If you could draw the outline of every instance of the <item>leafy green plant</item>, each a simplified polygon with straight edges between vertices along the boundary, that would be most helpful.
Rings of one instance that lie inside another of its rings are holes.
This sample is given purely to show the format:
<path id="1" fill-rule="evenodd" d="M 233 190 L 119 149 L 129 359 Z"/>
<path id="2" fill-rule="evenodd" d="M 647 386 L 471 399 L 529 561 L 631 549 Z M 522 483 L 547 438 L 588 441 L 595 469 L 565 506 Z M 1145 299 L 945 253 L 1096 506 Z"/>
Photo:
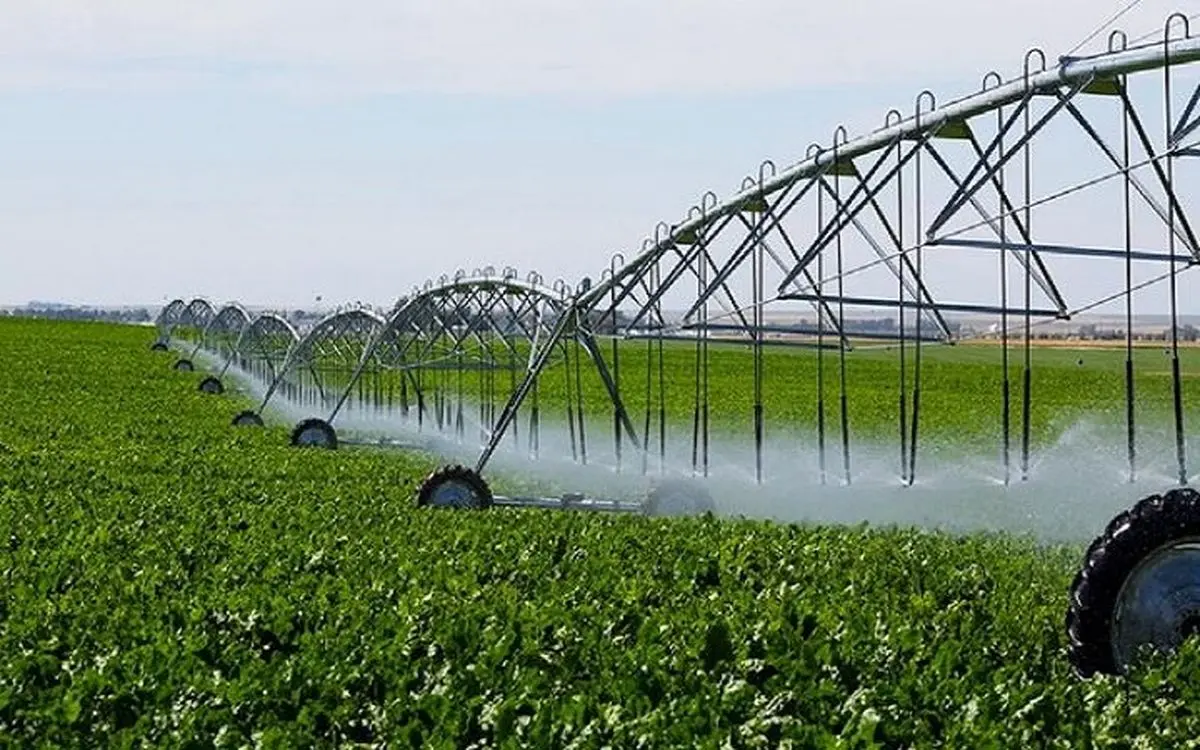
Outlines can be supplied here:
<path id="1" fill-rule="evenodd" d="M 300 451 L 286 447 L 287 426 L 234 431 L 227 419 L 240 405 L 196 392 L 201 373 L 173 373 L 164 358 L 146 350 L 146 330 L 102 325 L 4 321 L 0 323 L 0 416 L 0 744 L 35 747 L 308 745 L 621 747 L 1194 746 L 1200 723 L 1194 711 L 1197 650 L 1154 664 L 1131 680 L 1076 680 L 1068 671 L 1062 625 L 1066 588 L 1082 550 L 996 535 L 956 537 L 921 530 L 809 527 L 707 517 L 672 519 L 496 509 L 482 514 L 419 509 L 412 503 L 414 484 L 436 463 L 434 456 L 366 450 Z"/>

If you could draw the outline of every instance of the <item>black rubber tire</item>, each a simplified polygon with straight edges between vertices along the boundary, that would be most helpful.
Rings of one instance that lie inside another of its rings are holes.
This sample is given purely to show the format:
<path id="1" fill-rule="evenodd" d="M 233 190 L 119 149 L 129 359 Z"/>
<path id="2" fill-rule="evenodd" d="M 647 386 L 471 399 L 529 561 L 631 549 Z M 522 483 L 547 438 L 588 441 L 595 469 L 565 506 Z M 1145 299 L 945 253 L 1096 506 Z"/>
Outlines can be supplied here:
<path id="1" fill-rule="evenodd" d="M 173 368 L 175 371 L 186 372 L 192 372 L 196 369 L 193 363 L 190 359 L 185 358 L 181 358 L 174 363 Z"/>
<path id="2" fill-rule="evenodd" d="M 715 513 L 716 505 L 712 496 L 699 481 L 685 479 L 667 479 L 655 484 L 643 503 L 643 511 L 646 515 L 661 516 L 700 515 L 706 513 Z"/>
<path id="3" fill-rule="evenodd" d="M 198 385 L 198 389 L 200 392 L 212 395 L 219 395 L 223 394 L 225 389 L 221 380 L 214 376 L 209 375 L 202 379 Z"/>
<path id="4" fill-rule="evenodd" d="M 302 421 L 296 425 L 291 434 L 291 445 L 298 447 L 312 447 L 333 450 L 338 448 L 338 441 L 335 429 L 327 421 L 317 418 L 311 418 Z M 314 430 L 321 434 L 321 442 L 309 442 L 304 439 L 305 433 L 312 434 Z"/>
<path id="5" fill-rule="evenodd" d="M 456 507 L 481 510 L 490 508 L 493 503 L 493 494 L 486 481 L 473 469 L 460 465 L 448 465 L 431 473 L 420 486 L 416 502 L 419 507 L 448 507 L 433 502 L 435 494 L 440 487 L 450 481 L 464 483 L 472 489 L 472 501 L 469 505 Z"/>
<path id="6" fill-rule="evenodd" d="M 166 343 L 162 341 L 156 341 L 150 345 L 150 350 L 156 352 L 164 352 L 168 351 L 168 347 Z"/>
<path id="7" fill-rule="evenodd" d="M 264 421 L 260 415 L 256 412 L 251 410 L 245 410 L 235 415 L 231 423 L 234 427 L 264 427 Z"/>
<path id="8" fill-rule="evenodd" d="M 1082 564 L 1069 589 L 1069 603 L 1065 624 L 1068 640 L 1068 657 L 1077 675 L 1086 679 L 1096 674 L 1122 675 L 1126 666 L 1117 663 L 1112 636 L 1112 621 L 1119 594 L 1125 581 L 1143 559 L 1168 544 L 1189 537 L 1200 537 L 1200 494 L 1189 488 L 1178 488 L 1159 495 L 1147 497 L 1112 519 L 1103 533 L 1089 545 Z"/>

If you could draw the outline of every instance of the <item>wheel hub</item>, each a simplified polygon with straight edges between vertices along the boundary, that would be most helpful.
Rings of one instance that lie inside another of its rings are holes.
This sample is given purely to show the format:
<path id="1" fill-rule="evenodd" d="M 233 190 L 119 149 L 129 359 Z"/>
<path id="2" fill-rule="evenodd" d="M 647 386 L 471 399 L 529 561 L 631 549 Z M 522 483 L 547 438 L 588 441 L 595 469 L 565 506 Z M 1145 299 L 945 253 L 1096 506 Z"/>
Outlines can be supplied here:
<path id="1" fill-rule="evenodd" d="M 430 505 L 441 507 L 470 508 L 476 504 L 477 497 L 475 491 L 470 485 L 463 481 L 451 479 L 444 482 L 437 487 L 430 496 Z"/>
<path id="2" fill-rule="evenodd" d="M 304 446 L 324 446 L 329 444 L 325 431 L 317 427 L 311 427 L 301 430 L 297 437 L 296 444 Z"/>
<path id="3" fill-rule="evenodd" d="M 223 393 L 224 389 L 221 381 L 214 377 L 208 377 L 200 383 L 199 389 L 206 394 L 219 395 Z"/>
<path id="4" fill-rule="evenodd" d="M 1162 651 L 1173 651 L 1187 638 L 1200 634 L 1200 539 L 1184 539 L 1165 546 L 1145 558 L 1129 575 L 1118 594 L 1112 625 L 1112 641 L 1115 662 L 1121 666 L 1127 666 L 1135 659 L 1137 650 L 1146 644 Z"/>
<path id="5" fill-rule="evenodd" d="M 252 411 L 245 411 L 235 415 L 232 425 L 241 427 L 246 426 L 255 426 L 259 427 L 263 426 L 263 422 L 260 416 L 256 413 Z"/>

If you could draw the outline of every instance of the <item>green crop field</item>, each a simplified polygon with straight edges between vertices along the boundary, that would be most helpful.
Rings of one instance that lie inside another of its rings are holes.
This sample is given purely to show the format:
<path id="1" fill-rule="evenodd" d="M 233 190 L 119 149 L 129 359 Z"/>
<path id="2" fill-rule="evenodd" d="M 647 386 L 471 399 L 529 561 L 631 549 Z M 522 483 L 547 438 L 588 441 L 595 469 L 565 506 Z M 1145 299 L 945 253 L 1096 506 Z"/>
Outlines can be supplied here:
<path id="1" fill-rule="evenodd" d="M 922 348 L 921 387 L 921 427 L 926 437 L 974 448 L 997 444 L 1003 409 L 1001 351 L 998 346 L 965 344 L 956 346 L 927 345 Z M 1074 350 L 1033 348 L 1031 432 L 1036 443 L 1051 439 L 1072 422 L 1088 414 L 1121 425 L 1125 417 L 1125 351 L 1108 349 Z M 820 358 L 813 349 L 770 347 L 764 349 L 763 390 L 764 419 L 769 426 L 817 425 L 818 367 L 824 368 L 825 415 L 836 432 L 840 387 L 840 365 L 838 351 L 826 351 Z M 873 438 L 899 433 L 900 369 L 898 348 L 874 346 L 848 352 L 846 359 L 846 391 L 851 433 Z M 748 434 L 753 424 L 754 394 L 750 351 L 746 345 L 710 344 L 709 405 L 715 431 Z M 1171 399 L 1170 362 L 1161 348 L 1140 348 L 1134 353 L 1139 422 L 1160 428 L 1169 424 Z M 668 415 L 675 420 L 690 418 L 695 401 L 694 346 L 676 343 L 664 351 Z M 645 408 L 646 349 L 627 343 L 621 355 L 622 389 L 634 414 Z M 1014 437 L 1020 431 L 1023 351 L 1014 346 L 1010 358 L 1011 426 Z M 1182 350 L 1185 403 L 1200 405 L 1200 350 Z M 602 413 L 609 408 L 599 382 L 585 382 L 585 398 L 592 408 Z M 914 350 L 908 348 L 906 394 L 910 400 L 915 377 Z M 612 366 L 611 350 L 605 346 L 606 361 Z M 562 389 L 561 374 L 552 387 Z"/>
<path id="2" fill-rule="evenodd" d="M 228 427 L 237 396 L 208 397 L 194 388 L 202 374 L 173 372 L 170 356 L 148 352 L 151 330 L 133 327 L 0 320 L 0 571 L 0 745 L 27 747 L 165 746 L 614 747 L 1195 747 L 1200 736 L 1200 650 L 1190 644 L 1177 659 L 1147 664 L 1130 679 L 1076 680 L 1064 657 L 1066 590 L 1083 547 L 1050 547 L 999 535 L 958 537 L 918 530 L 811 527 L 709 517 L 676 519 L 499 509 L 478 513 L 416 509 L 413 488 L 436 457 L 373 450 L 301 451 L 287 447 L 287 425 L 240 431 Z M 1052 425 L 1122 394 L 1120 357 L 1041 352 L 1039 421 Z M 966 347 L 928 356 L 929 380 L 955 405 L 987 413 L 994 369 L 967 361 L 994 353 Z M 863 387 L 856 426 L 885 428 L 896 396 L 886 385 L 889 353 L 855 356 L 854 367 L 881 373 L 876 404 Z M 1147 352 L 1142 376 L 1150 411 L 1168 403 L 1159 352 Z M 769 376 L 806 385 L 812 357 L 773 352 Z M 930 429 L 952 434 L 983 418 L 930 407 Z M 732 422 L 746 412 L 746 397 L 721 385 L 720 408 Z M 793 416 L 803 422 L 810 407 L 796 401 Z"/>
<path id="3" fill-rule="evenodd" d="M 744 344 L 714 342 L 709 345 L 706 397 L 697 387 L 696 345 L 672 340 L 662 347 L 661 385 L 657 345 L 625 340 L 614 353 L 611 341 L 600 340 L 600 351 L 608 369 L 620 383 L 620 396 L 638 433 L 649 425 L 653 445 L 661 411 L 672 434 L 690 434 L 697 404 L 707 403 L 712 434 L 746 439 L 753 435 L 755 402 L 751 348 Z M 973 343 L 921 347 L 919 437 L 923 449 L 1000 456 L 1004 405 L 1002 350 L 996 343 Z M 1126 419 L 1126 351 L 1122 348 L 1034 346 L 1031 351 L 1029 434 L 1032 447 L 1044 447 L 1085 418 L 1123 442 Z M 829 445 L 840 443 L 841 363 L 838 352 L 769 345 L 764 347 L 761 397 L 766 440 L 805 438 L 815 445 L 818 420 L 818 381 L 823 382 L 824 409 Z M 847 419 L 852 442 L 900 442 L 901 356 L 897 346 L 867 345 L 849 351 L 845 358 Z M 460 394 L 468 412 L 487 400 L 500 406 L 521 378 L 529 347 L 517 341 L 515 356 L 496 342 L 481 342 L 463 357 L 437 362 L 441 369 L 414 364 L 410 382 L 420 380 L 430 410 L 436 392 L 456 404 Z M 562 419 L 569 401 L 582 404 L 590 430 L 602 434 L 612 429 L 612 402 L 587 353 L 572 343 L 560 352 L 538 380 L 540 413 Z M 1139 436 L 1156 436 L 1165 444 L 1173 433 L 1173 388 L 1170 359 L 1164 345 L 1134 348 L 1135 419 Z M 1009 350 L 1009 441 L 1015 456 L 1023 438 L 1024 349 L 1015 339 Z M 1184 347 L 1180 353 L 1185 425 L 1200 421 L 1200 348 Z M 333 403 L 349 381 L 358 359 L 357 350 L 317 359 L 314 368 Z M 384 398 L 398 407 L 401 373 L 385 366 L 370 365 L 352 393 L 357 397 Z M 911 420 L 916 354 L 911 344 L 905 354 L 905 410 Z M 447 364 L 485 362 L 504 368 L 490 373 L 478 370 L 453 371 Z M 313 380 L 302 368 L 293 375 Z"/>

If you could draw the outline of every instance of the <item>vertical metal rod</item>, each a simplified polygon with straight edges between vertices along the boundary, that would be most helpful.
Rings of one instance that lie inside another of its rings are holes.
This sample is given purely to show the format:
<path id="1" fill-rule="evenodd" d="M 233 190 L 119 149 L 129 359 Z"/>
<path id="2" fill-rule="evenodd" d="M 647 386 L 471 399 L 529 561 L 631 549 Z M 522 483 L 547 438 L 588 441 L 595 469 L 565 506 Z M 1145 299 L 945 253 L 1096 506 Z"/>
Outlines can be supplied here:
<path id="1" fill-rule="evenodd" d="M 464 365 L 461 347 L 457 347 L 459 350 L 456 357 L 456 395 L 455 436 L 458 443 L 461 444 L 465 436 L 464 411 Z"/>
<path id="2" fill-rule="evenodd" d="M 641 472 L 644 477 L 648 472 L 648 467 L 650 444 L 650 435 L 652 400 L 653 368 L 653 341 L 650 337 L 646 339 L 646 359 L 645 406 L 643 427 L 644 443 L 642 453 Z"/>
<path id="3" fill-rule="evenodd" d="M 448 376 L 443 367 L 435 366 L 434 373 L 435 391 L 435 395 L 437 403 L 438 423 L 438 428 L 439 432 L 446 432 L 448 421 L 447 413 L 446 380 Z"/>
<path id="4" fill-rule="evenodd" d="M 613 379 L 616 386 L 617 393 L 620 394 L 621 384 L 620 361 L 616 294 L 617 290 L 617 285 L 613 283 L 611 293 L 612 348 L 613 364 Z M 622 426 L 620 416 L 614 402 L 613 410 L 614 448 L 617 474 L 621 472 L 622 464 Z M 616 271 L 615 260 L 610 265 L 615 276 Z"/>
<path id="5" fill-rule="evenodd" d="M 1034 260 L 1032 253 L 1034 234 L 1031 222 L 1032 205 L 1032 166 L 1031 141 L 1028 137 L 1031 126 L 1031 106 L 1025 106 L 1023 114 L 1023 119 L 1026 141 L 1022 147 L 1023 154 L 1024 220 L 1024 230 L 1030 242 L 1023 251 L 1025 255 L 1024 272 L 1024 356 L 1022 409 L 1021 479 L 1026 482 L 1029 478 L 1030 458 L 1032 386 L 1032 271 Z"/>
<path id="6" fill-rule="evenodd" d="M 699 473 L 700 455 L 700 435 L 701 425 L 703 345 L 704 341 L 703 329 L 706 317 L 706 311 L 702 309 L 700 328 L 697 332 L 694 354 L 693 381 L 693 396 L 694 400 L 693 413 L 691 459 L 693 476 Z M 700 260 L 700 268 L 697 274 L 697 293 L 702 300 L 705 295 L 703 246 L 698 248 L 697 256 Z"/>
<path id="7" fill-rule="evenodd" d="M 924 295 L 918 294 L 915 299 L 915 315 L 914 366 L 909 448 L 909 467 L 908 485 L 911 486 L 916 481 L 916 459 L 918 447 L 922 364 L 922 339 Z M 915 157 L 914 166 L 915 230 L 918 236 L 913 273 L 917 290 L 924 288 L 923 269 L 923 252 L 926 236 L 923 224 L 923 211 L 922 154 L 919 150 Z M 917 148 L 923 147 L 918 143 Z"/>
<path id="8" fill-rule="evenodd" d="M 843 235 L 840 230 L 836 237 L 836 257 L 839 305 L 839 328 L 842 333 L 839 337 L 839 380 L 840 420 L 844 481 L 846 485 L 851 485 L 851 468 L 847 378 L 847 344 L 845 311 Z M 840 206 L 840 180 L 835 174 L 834 181 L 835 202 Z M 834 164 L 838 159 L 835 135 Z"/>
<path id="9" fill-rule="evenodd" d="M 754 327 L 752 342 L 753 370 L 753 393 L 754 397 L 753 416 L 753 423 L 755 446 L 755 474 L 756 482 L 761 484 L 763 477 L 763 353 L 762 339 L 763 315 L 763 243 L 759 237 L 751 254 L 752 290 L 752 316 Z M 753 232 L 757 232 L 761 217 L 755 217 Z"/>
<path id="10" fill-rule="evenodd" d="M 371 371 L 371 376 L 367 384 L 368 404 L 377 419 L 382 409 L 383 394 L 383 388 L 381 374 L 378 368 L 373 367 Z"/>
<path id="11" fill-rule="evenodd" d="M 487 370 L 478 371 L 478 377 L 475 378 L 475 383 L 476 397 L 479 401 L 475 405 L 475 419 L 479 421 L 479 438 L 484 441 L 484 427 L 487 423 Z M 487 353 L 486 344 L 486 335 L 485 338 L 485 343 L 480 345 L 484 348 L 485 357 Z M 481 362 L 481 367 L 487 367 L 486 362 Z"/>
<path id="12" fill-rule="evenodd" d="M 1134 355 L 1133 310 L 1132 221 L 1130 159 L 1130 126 L 1128 110 L 1122 98 L 1123 154 L 1122 158 L 1124 237 L 1126 254 L 1124 266 L 1125 278 L 1125 324 L 1126 342 L 1125 381 L 1127 444 L 1127 455 L 1130 483 L 1136 482 L 1137 472 L 1135 405 L 1136 401 Z M 1124 91 L 1126 78 L 1122 77 L 1120 84 Z"/>
<path id="13" fill-rule="evenodd" d="M 825 398 L 824 375 L 824 316 L 825 304 L 823 298 L 824 264 L 824 246 L 817 250 L 817 271 L 814 292 L 817 299 L 817 406 L 818 454 L 820 482 L 823 486 L 827 481 Z M 819 191 L 817 199 L 817 234 L 823 231 L 825 191 Z"/>
<path id="14" fill-rule="evenodd" d="M 376 366 L 373 371 L 373 388 L 374 392 L 373 396 L 374 404 L 374 408 L 377 414 L 382 411 L 383 405 L 383 393 L 384 389 L 383 382 L 383 374 L 380 368 Z"/>
<path id="15" fill-rule="evenodd" d="M 581 463 L 586 465 L 588 460 L 587 453 L 585 412 L 585 401 L 581 378 L 581 366 L 582 354 L 579 350 L 578 332 L 572 339 L 572 344 L 575 349 L 575 363 L 576 393 L 578 404 L 577 412 L 578 420 Z M 578 330 L 578 321 L 575 329 Z"/>
<path id="16" fill-rule="evenodd" d="M 898 303 L 897 307 L 899 340 L 899 377 L 898 382 L 900 457 L 901 482 L 907 484 L 909 479 L 908 458 L 907 394 L 906 327 L 905 311 L 906 289 L 905 283 L 907 263 L 903 257 L 899 263 L 898 284 Z M 900 168 L 904 165 L 903 153 L 903 140 L 898 138 L 895 147 L 897 162 L 896 182 L 897 190 L 897 252 L 903 252 L 905 242 L 904 227 L 904 217 L 905 211 L 903 173 Z"/>
<path id="17" fill-rule="evenodd" d="M 1179 208 L 1176 201 L 1173 179 L 1174 150 L 1171 144 L 1172 112 L 1171 89 L 1171 67 L 1169 37 L 1170 24 L 1168 23 L 1164 36 L 1164 112 L 1166 185 L 1168 192 L 1168 247 L 1170 258 L 1170 287 L 1172 386 L 1177 467 L 1179 484 L 1188 485 L 1188 477 L 1184 425 L 1183 396 L 1179 352 L 1178 285 L 1177 280 L 1179 265 L 1176 261 L 1176 241 L 1175 230 L 1176 214 Z"/>
<path id="18" fill-rule="evenodd" d="M 489 327 L 486 337 L 486 363 L 487 369 L 485 373 L 486 389 L 486 406 L 479 428 L 480 439 L 482 443 L 486 443 L 495 419 L 496 377 L 498 363 L 495 353 L 495 332 Z"/>
<path id="19" fill-rule="evenodd" d="M 485 429 L 488 411 L 487 400 L 487 379 L 491 370 L 488 362 L 485 358 L 490 354 L 490 349 L 486 342 L 488 337 L 485 334 L 483 344 L 483 353 L 481 366 L 485 368 L 477 373 L 476 381 L 478 402 L 476 406 L 476 415 L 478 423 L 477 433 L 480 440 L 486 440 Z"/>
<path id="20" fill-rule="evenodd" d="M 438 412 L 438 431 L 444 431 L 447 429 L 448 419 L 446 388 L 446 381 L 449 376 L 446 370 L 444 363 L 436 363 L 433 368 L 435 388 L 435 396 L 437 400 Z"/>
<path id="21" fill-rule="evenodd" d="M 441 396 L 442 416 L 442 431 L 453 431 L 452 409 L 453 389 L 452 375 L 447 367 L 443 365 L 439 372 L 441 375 L 439 392 Z"/>
<path id="22" fill-rule="evenodd" d="M 653 338 L 647 338 L 647 378 L 646 385 L 647 391 L 645 413 L 643 452 L 643 476 L 649 473 L 649 455 L 651 443 L 650 431 L 652 404 L 652 398 L 651 393 L 654 367 L 653 363 L 654 349 L 654 342 Z M 658 265 L 657 261 L 648 271 L 649 285 L 648 293 L 652 296 L 657 292 Z M 659 392 L 660 404 L 662 397 L 662 384 L 660 379 L 659 386 Z M 661 345 L 662 340 L 661 331 L 658 340 Z M 662 323 L 660 315 L 659 323 Z"/>
<path id="23" fill-rule="evenodd" d="M 708 285 L 708 270 L 711 260 L 707 242 L 703 242 L 699 255 L 701 284 L 705 290 L 705 298 L 701 308 L 702 321 L 700 330 L 702 355 L 701 371 L 702 383 L 701 428 L 702 458 L 702 476 L 709 477 L 710 461 L 710 352 L 709 310 L 707 289 Z"/>
<path id="24" fill-rule="evenodd" d="M 515 346 L 509 346 L 509 391 L 506 395 L 505 402 L 517 390 L 516 371 L 517 363 Z M 514 418 L 511 423 L 511 427 L 514 449 L 519 450 L 520 441 L 519 428 L 519 418 Z M 493 429 L 495 425 L 494 419 L 490 424 Z"/>
<path id="25" fill-rule="evenodd" d="M 488 394 L 488 403 L 487 418 L 481 426 L 481 440 L 485 442 L 497 417 L 497 386 L 496 388 L 498 362 L 493 349 L 489 349 Z M 494 335 L 489 343 L 489 347 L 494 347 Z"/>
<path id="26" fill-rule="evenodd" d="M 498 415 L 498 409 L 500 396 L 498 382 L 505 366 L 493 350 L 490 357 L 491 369 L 489 376 L 489 398 L 488 417 L 482 428 L 486 437 L 493 431 Z M 503 334 L 499 335 L 503 341 Z M 493 346 L 496 340 L 493 338 Z M 507 396 L 503 401 L 507 402 Z M 483 439 L 486 443 L 487 437 Z"/>
<path id="27" fill-rule="evenodd" d="M 424 419 L 426 409 L 424 381 L 424 376 L 423 369 L 418 368 L 416 371 L 416 385 L 418 433 L 423 433 Z"/>
<path id="28" fill-rule="evenodd" d="M 540 375 L 536 375 L 532 387 L 532 405 L 530 415 L 529 438 L 529 449 L 531 457 L 536 460 L 540 454 Z"/>
<path id="29" fill-rule="evenodd" d="M 1005 177 L 1006 167 L 1002 165 L 997 174 L 999 230 L 1001 246 L 999 253 L 1000 277 L 1001 333 L 1002 395 L 1001 412 L 1003 484 L 1007 487 L 1011 481 L 1011 392 L 1009 334 L 1009 302 L 1007 232 L 1008 214 L 1005 203 Z M 1002 107 L 997 109 L 998 149 L 998 157 L 1003 163 L 1007 160 L 1003 138 L 1004 111 Z"/>
<path id="30" fill-rule="evenodd" d="M 574 402 L 572 384 L 572 366 L 571 349 L 578 345 L 573 337 L 569 346 L 565 338 L 562 343 L 565 360 L 564 365 L 565 391 L 567 404 L 570 446 L 573 460 L 577 462 L 579 459 L 575 425 Z"/>
<path id="31" fill-rule="evenodd" d="M 358 400 L 360 405 L 366 402 L 367 384 L 361 377 L 358 380 Z M 351 377 L 354 371 L 354 364 L 344 363 L 343 375 L 348 379 Z M 364 349 L 366 344 L 364 342 Z"/>
<path id="32" fill-rule="evenodd" d="M 658 466 L 660 475 L 665 474 L 667 421 L 666 406 L 666 392 L 664 339 L 660 332 L 657 342 L 658 374 L 658 387 L 659 457 Z M 656 286 L 661 283 L 661 259 L 655 265 L 655 280 Z M 660 304 L 659 309 L 659 323 L 663 322 Z"/>

